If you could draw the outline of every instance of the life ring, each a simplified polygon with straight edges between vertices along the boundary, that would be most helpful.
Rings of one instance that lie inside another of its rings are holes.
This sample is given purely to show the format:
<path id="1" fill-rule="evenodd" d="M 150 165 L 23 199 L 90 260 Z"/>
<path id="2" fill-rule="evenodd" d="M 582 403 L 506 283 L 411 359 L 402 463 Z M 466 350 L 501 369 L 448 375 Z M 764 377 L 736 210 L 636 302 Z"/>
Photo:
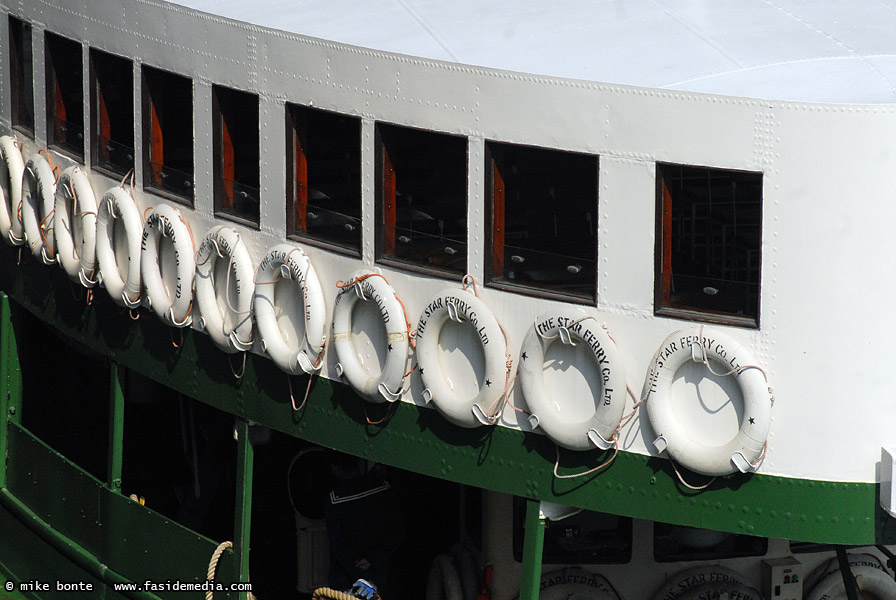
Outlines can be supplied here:
<path id="1" fill-rule="evenodd" d="M 445 554 L 440 554 L 434 558 L 429 571 L 425 596 L 426 600 L 465 600 L 459 575 L 451 558 Z"/>
<path id="2" fill-rule="evenodd" d="M 160 319 L 176 327 L 188 327 L 192 322 L 192 291 L 195 268 L 194 245 L 189 227 L 183 219 L 177 209 L 167 204 L 161 204 L 154 207 L 146 219 L 143 231 L 141 247 L 141 274 L 149 305 Z M 175 278 L 166 283 L 165 278 L 169 276 L 172 265 L 162 265 L 161 254 L 162 242 L 167 239 L 173 249 Z"/>
<path id="3" fill-rule="evenodd" d="M 506 392 L 506 379 L 511 367 L 507 355 L 507 346 L 504 334 L 492 312 L 477 296 L 462 289 L 450 288 L 441 291 L 437 296 L 426 303 L 417 325 L 417 358 L 424 387 L 423 398 L 426 403 L 432 402 L 444 417 L 458 426 L 469 428 L 491 423 L 495 416 L 490 414 Z M 473 397 L 463 397 L 455 392 L 451 374 L 444 371 L 441 364 L 440 333 L 449 319 L 461 323 L 468 322 L 476 332 L 484 354 L 484 374 L 478 393 Z"/>
<path id="4" fill-rule="evenodd" d="M 294 375 L 316 372 L 321 366 L 320 358 L 326 338 L 326 309 L 322 288 L 309 256 L 300 248 L 283 243 L 271 248 L 259 265 L 255 279 L 254 309 L 256 322 L 264 350 L 281 370 Z M 292 307 L 301 307 L 303 325 L 299 326 L 292 314 Z M 302 301 L 298 303 L 291 293 L 300 292 Z M 282 320 L 290 321 L 285 330 L 279 325 Z M 277 283 L 283 280 L 290 282 L 278 288 Z M 289 335 L 289 331 L 296 332 L 294 336 Z M 279 294 L 289 294 L 284 298 Z"/>
<path id="5" fill-rule="evenodd" d="M 820 582 L 834 575 L 840 578 L 842 591 L 842 577 L 837 557 L 833 557 L 822 563 L 811 572 L 808 576 L 804 578 L 804 596 L 807 596 L 818 587 Z M 893 579 L 885 566 L 881 558 L 876 555 L 869 553 L 851 553 L 847 555 L 847 562 L 853 572 L 860 567 L 868 569 L 873 569 L 878 571 L 885 575 L 888 579 Z"/>
<path id="6" fill-rule="evenodd" d="M 748 600 L 764 600 L 763 596 L 755 589 L 743 583 L 731 581 L 719 582 L 707 583 L 694 587 L 683 594 L 676 600 L 721 600 L 725 599 Z"/>
<path id="7" fill-rule="evenodd" d="M 720 476 L 740 471 L 745 473 L 755 471 L 764 455 L 770 426 L 773 398 L 764 372 L 753 359 L 747 349 L 732 338 L 720 332 L 705 332 L 702 327 L 675 332 L 667 338 L 657 352 L 648 376 L 646 401 L 649 420 L 657 437 L 653 444 L 658 453 L 666 451 L 672 459 L 695 472 L 709 476 Z M 672 404 L 672 383 L 678 370 L 689 361 L 703 363 L 715 374 L 730 374 L 738 383 L 743 399 L 743 416 L 738 433 L 728 442 L 719 446 L 711 447 L 691 438 L 675 414 Z M 720 366 L 725 372 L 717 372 Z M 713 371 L 712 363 L 717 365 Z"/>
<path id="8" fill-rule="evenodd" d="M 25 166 L 23 176 L 21 210 L 26 240 L 35 258 L 48 265 L 56 263 L 56 256 L 53 239 L 53 213 L 55 201 L 56 179 L 48 161 L 40 153 L 31 157 Z"/>
<path id="9" fill-rule="evenodd" d="M 593 318 L 580 311 L 565 308 L 538 316 L 524 338 L 521 349 L 518 374 L 530 413 L 529 421 L 533 428 L 539 427 L 557 444 L 571 450 L 586 450 L 595 447 L 606 450 L 614 445 L 615 430 L 619 425 L 625 407 L 627 387 L 623 363 L 617 347 L 604 328 Z M 596 370 L 601 389 L 593 395 L 593 409 L 577 413 L 564 404 L 561 394 L 552 393 L 546 386 L 544 374 L 546 356 L 549 348 L 556 340 L 565 345 L 579 345 L 594 362 L 588 368 Z"/>
<path id="10" fill-rule="evenodd" d="M 409 343 L 408 328 L 404 310 L 393 289 L 381 275 L 367 271 L 356 272 L 349 284 L 343 286 L 335 301 L 332 340 L 339 362 L 336 366 L 337 375 L 344 377 L 356 392 L 373 403 L 392 402 L 399 400 L 404 391 L 407 370 Z M 358 301 L 375 303 L 386 331 L 387 354 L 383 370 L 377 375 L 373 375 L 363 366 L 353 340 L 353 313 Z"/>
<path id="11" fill-rule="evenodd" d="M 886 572 L 871 566 L 853 566 L 851 570 L 863 599 L 872 600 L 891 600 L 896 597 L 896 581 Z M 809 594 L 807 600 L 846 600 L 847 597 L 841 571 L 837 570 L 824 577 L 812 590 Z"/>
<path id="12" fill-rule="evenodd" d="M 621 600 L 619 594 L 604 576 L 587 571 L 579 567 L 569 567 L 543 574 L 540 583 L 539 600 L 567 600 L 571 598 L 578 600 Z"/>
<path id="13" fill-rule="evenodd" d="M 141 248 L 143 229 L 143 221 L 135 202 L 124 188 L 117 186 L 109 189 L 103 196 L 97 208 L 96 231 L 96 256 L 99 267 L 98 281 L 104 286 L 114 302 L 127 308 L 135 308 L 141 304 Z M 119 257 L 116 247 L 116 230 L 124 232 L 124 256 Z"/>
<path id="14" fill-rule="evenodd" d="M 7 242 L 15 246 L 20 246 L 25 243 L 23 225 L 19 211 L 19 206 L 22 199 L 22 187 L 24 171 L 24 163 L 18 141 L 10 136 L 1 136 L 0 141 L 0 193 L 0 233 Z"/>
<path id="15" fill-rule="evenodd" d="M 96 234 L 97 206 L 93 190 L 84 171 L 74 165 L 64 170 L 57 185 L 54 214 L 55 226 L 55 237 L 59 262 L 70 278 L 79 280 L 84 287 L 91 288 L 95 285 L 96 259 Z"/>
<path id="16" fill-rule="evenodd" d="M 745 583 L 743 576 L 734 570 L 717 565 L 695 567 L 683 570 L 672 577 L 655 596 L 655 600 L 678 600 L 691 590 L 707 584 L 715 584 L 734 583 L 741 584 Z"/>
<path id="17" fill-rule="evenodd" d="M 200 246 L 196 257 L 195 293 L 200 313 L 200 324 L 219 348 L 226 353 L 244 352 L 252 348 L 252 300 L 255 291 L 253 265 L 246 246 L 237 230 L 227 226 L 214 226 L 207 234 Z"/>

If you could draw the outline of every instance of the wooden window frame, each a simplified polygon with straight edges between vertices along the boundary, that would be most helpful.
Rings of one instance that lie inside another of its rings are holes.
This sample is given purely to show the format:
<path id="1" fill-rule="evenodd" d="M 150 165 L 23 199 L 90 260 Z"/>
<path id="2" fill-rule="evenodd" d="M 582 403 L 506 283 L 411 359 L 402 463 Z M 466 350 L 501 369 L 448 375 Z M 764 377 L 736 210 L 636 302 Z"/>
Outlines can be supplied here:
<path id="1" fill-rule="evenodd" d="M 136 162 L 134 108 L 133 104 L 134 86 L 134 63 L 130 59 L 94 48 L 89 48 L 90 107 L 91 119 L 90 133 L 91 155 L 91 163 L 93 168 L 100 172 L 114 176 L 123 176 L 134 169 Z M 96 62 L 100 54 L 127 62 L 130 67 L 130 81 L 129 96 L 131 100 L 131 127 L 130 138 L 131 161 L 128 168 L 115 168 L 110 157 L 110 150 L 101 146 L 100 138 L 111 140 L 114 133 L 112 129 L 112 121 L 101 84 L 101 78 L 98 72 Z M 99 160 L 101 156 L 105 157 L 104 161 Z"/>
<path id="2" fill-rule="evenodd" d="M 722 312 L 713 312 L 675 306 L 671 304 L 672 286 L 671 278 L 672 272 L 671 258 L 672 254 L 672 198 L 662 174 L 663 167 L 669 168 L 682 167 L 720 171 L 746 173 L 750 171 L 705 166 L 670 163 L 655 163 L 656 207 L 654 296 L 654 315 L 704 323 L 759 329 L 760 325 L 762 291 L 761 282 L 761 253 L 759 271 L 756 316 L 745 316 Z M 759 248 L 761 252 L 762 244 L 760 238 Z"/>
<path id="3" fill-rule="evenodd" d="M 307 111 L 311 110 L 336 114 L 330 111 L 294 104 L 286 103 L 286 138 L 287 142 L 286 189 L 286 206 L 287 238 L 293 240 L 354 257 L 361 257 L 363 245 L 363 227 L 361 227 L 358 247 L 344 245 L 318 237 L 295 232 L 300 229 L 307 230 L 308 178 L 308 165 L 303 145 L 307 144 Z M 339 115 L 348 118 L 358 119 L 349 115 Z M 300 200 L 298 208 L 296 201 Z"/>
<path id="4" fill-rule="evenodd" d="M 395 228 L 397 221 L 397 176 L 387 147 L 383 140 L 382 127 L 414 130 L 435 135 L 446 136 L 463 139 L 466 143 L 467 167 L 467 177 L 469 177 L 469 137 L 390 123 L 376 123 L 374 141 L 375 153 L 375 212 L 376 224 L 375 247 L 375 260 L 379 264 L 443 279 L 450 278 L 463 277 L 469 269 L 468 255 L 464 257 L 465 265 L 464 274 L 457 271 L 423 265 L 386 255 L 390 253 L 394 255 L 396 246 Z M 465 217 L 467 225 L 465 248 L 469 248 L 469 193 L 466 192 Z"/>
<path id="5" fill-rule="evenodd" d="M 190 207 L 194 207 L 195 197 L 195 154 L 192 129 L 194 119 L 192 85 L 192 80 L 187 76 L 144 64 L 141 68 L 141 90 L 142 140 L 143 146 L 142 151 L 144 172 L 143 183 L 144 191 Z M 162 178 L 162 171 L 166 165 L 164 158 L 164 146 L 165 132 L 161 122 L 156 104 L 153 99 L 149 80 L 156 77 L 166 77 L 179 78 L 190 84 L 190 103 L 188 111 L 191 125 L 191 142 L 189 146 L 191 162 L 189 193 L 179 193 L 162 187 L 155 182 Z"/>
<path id="6" fill-rule="evenodd" d="M 486 221 L 486 251 L 485 268 L 486 286 L 500 290 L 543 299 L 560 300 L 568 303 L 586 306 L 598 306 L 598 288 L 599 266 L 597 259 L 599 244 L 595 242 L 595 286 L 591 296 L 547 288 L 513 283 L 500 277 L 504 270 L 504 254 L 494 251 L 497 245 L 504 245 L 504 231 L 506 219 L 506 204 L 505 185 L 498 158 L 493 150 L 492 144 L 505 145 L 514 145 L 503 142 L 487 140 L 485 146 Z M 595 212 L 599 219 L 599 188 L 600 159 L 598 155 L 593 155 L 597 163 L 596 170 L 598 178 L 595 182 L 596 197 Z M 536 147 L 545 150 L 556 150 L 550 148 Z M 566 152 L 561 149 L 556 152 Z"/>
<path id="7" fill-rule="evenodd" d="M 83 57 L 84 47 L 82 43 L 71 38 L 48 31 L 45 34 L 45 75 L 47 130 L 48 146 L 58 152 L 82 162 L 85 157 L 85 134 L 83 93 L 84 89 L 83 64 Z M 80 116 L 81 124 L 81 136 L 80 151 L 63 145 L 59 138 L 63 137 L 61 130 L 57 131 L 56 120 L 60 118 L 60 113 L 62 120 L 69 121 L 67 111 L 56 71 L 57 66 L 53 59 L 53 53 L 50 48 L 55 38 L 65 43 L 70 43 L 78 46 L 80 88 L 78 96 L 81 112 Z"/>
<path id="8" fill-rule="evenodd" d="M 9 41 L 11 116 L 11 124 L 13 128 L 25 134 L 30 138 L 34 137 L 34 114 L 33 55 L 33 27 L 31 23 L 9 14 L 7 26 Z M 26 61 L 25 52 L 26 44 L 32 60 Z"/>
<path id="9" fill-rule="evenodd" d="M 237 155 L 229 118 L 233 115 L 225 114 L 231 109 L 227 105 L 227 95 L 236 98 L 242 95 L 254 98 L 256 119 L 255 141 L 256 147 L 260 144 L 259 118 L 260 114 L 260 100 L 258 94 L 220 85 L 212 85 L 213 163 L 214 207 L 215 216 L 242 224 L 256 229 L 260 228 L 261 209 L 260 188 L 260 164 L 256 161 L 254 186 L 236 180 Z M 258 213 L 254 218 L 235 213 L 235 209 L 228 213 L 228 209 L 236 205 L 234 184 L 244 185 L 259 191 L 258 206 Z M 258 156 L 260 161 L 260 147 L 257 148 Z M 222 108 L 222 95 L 224 100 Z"/>

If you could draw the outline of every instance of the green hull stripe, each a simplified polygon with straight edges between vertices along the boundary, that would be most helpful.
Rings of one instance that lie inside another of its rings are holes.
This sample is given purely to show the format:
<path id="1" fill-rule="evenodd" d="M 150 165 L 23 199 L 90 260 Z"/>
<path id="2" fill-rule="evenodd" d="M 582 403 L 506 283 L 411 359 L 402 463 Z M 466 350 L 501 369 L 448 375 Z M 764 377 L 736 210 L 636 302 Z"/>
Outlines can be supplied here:
<path id="1" fill-rule="evenodd" d="M 584 478 L 560 480 L 553 477 L 555 446 L 545 437 L 500 427 L 467 430 L 450 425 L 433 410 L 402 402 L 380 426 L 367 425 L 366 414 L 374 421 L 384 416 L 387 406 L 366 404 L 345 385 L 316 377 L 306 408 L 296 414 L 291 407 L 287 377 L 265 357 L 249 354 L 243 379 L 235 380 L 226 356 L 203 334 L 185 329 L 183 344 L 176 350 L 171 343 L 182 331 L 166 327 L 146 309 L 135 322 L 99 289 L 91 308 L 73 300 L 65 273 L 38 265 L 25 252 L 19 268 L 9 252 L 0 255 L 0 285 L 22 306 L 66 335 L 121 364 L 200 401 L 302 439 L 415 472 L 505 493 L 638 518 L 761 536 L 837 544 L 895 543 L 896 527 L 879 507 L 876 484 L 824 482 L 758 474 L 719 478 L 703 492 L 694 492 L 679 485 L 668 460 L 621 452 L 612 466 Z M 592 468 L 604 460 L 604 453 L 561 453 L 561 473 L 573 473 Z M 302 396 L 308 378 L 295 376 L 292 387 Z"/>

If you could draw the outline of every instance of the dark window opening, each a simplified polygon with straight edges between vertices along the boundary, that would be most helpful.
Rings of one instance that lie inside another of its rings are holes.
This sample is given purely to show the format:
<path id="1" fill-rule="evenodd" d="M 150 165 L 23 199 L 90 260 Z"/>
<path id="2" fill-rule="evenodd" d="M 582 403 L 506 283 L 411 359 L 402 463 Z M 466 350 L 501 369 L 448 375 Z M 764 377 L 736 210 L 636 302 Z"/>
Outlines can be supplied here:
<path id="1" fill-rule="evenodd" d="M 654 557 L 657 562 L 668 562 L 702 560 L 715 560 L 731 558 L 755 556 L 764 556 L 768 549 L 768 539 L 758 537 L 662 523 L 654 523 Z"/>
<path id="2" fill-rule="evenodd" d="M 169 196 L 178 201 L 187 200 L 190 205 L 194 197 L 193 118 L 193 88 L 191 79 L 152 67 L 142 66 L 143 110 L 144 186 L 149 190 Z"/>
<path id="3" fill-rule="evenodd" d="M 429 268 L 462 274 L 466 272 L 467 244 L 467 140 L 461 137 L 381 124 L 378 129 L 377 189 L 379 210 L 382 214 L 378 256 Z"/>
<path id="4" fill-rule="evenodd" d="M 22 377 L 22 424 L 33 434 L 82 469 L 100 481 L 106 482 L 109 432 L 110 369 L 108 363 L 89 349 L 57 334 L 54 329 L 25 310 L 17 309 L 15 315 L 17 319 L 16 330 L 27 333 L 16 338 Z"/>
<path id="5" fill-rule="evenodd" d="M 598 160 L 596 156 L 530 147 L 488 143 L 488 175 L 491 193 L 491 281 L 514 286 L 574 294 L 591 299 L 596 298 L 598 187 Z"/>
<path id="6" fill-rule="evenodd" d="M 82 44 L 47 31 L 45 36 L 46 56 L 46 92 L 48 139 L 49 145 L 83 159 L 84 151 L 84 128 L 83 113 Z"/>
<path id="7" fill-rule="evenodd" d="M 12 126 L 33 135 L 34 127 L 33 65 L 32 34 L 32 28 L 31 24 L 11 16 L 9 16 L 9 43 L 10 57 Z"/>
<path id="8" fill-rule="evenodd" d="M 361 242 L 361 180 L 360 175 L 361 121 L 357 118 L 299 106 L 290 105 L 287 110 L 288 128 L 287 207 L 289 234 L 328 242 L 360 252 Z"/>
<path id="9" fill-rule="evenodd" d="M 257 95 L 219 86 L 213 86 L 214 152 L 214 189 L 216 214 L 233 217 L 255 225 L 259 223 L 260 209 L 259 186 L 259 101 Z"/>
<path id="10" fill-rule="evenodd" d="M 674 316 L 758 326 L 759 314 L 761 243 L 762 175 L 758 173 L 673 165 L 657 165 L 658 225 L 657 242 L 656 313 Z"/>
<path id="11" fill-rule="evenodd" d="M 124 431 L 122 457 L 122 493 L 145 498 L 147 506 L 178 523 L 214 540 L 232 539 L 236 493 L 237 444 L 233 435 L 234 416 L 192 399 L 129 370 L 125 382 Z"/>
<path id="12" fill-rule="evenodd" d="M 624 564 L 631 561 L 632 551 L 632 518 L 591 511 L 583 511 L 556 521 L 547 520 L 544 535 L 542 564 Z M 522 562 L 525 530 L 526 499 L 514 497 L 513 512 L 513 549 L 515 561 Z"/>
<path id="13" fill-rule="evenodd" d="M 134 167 L 134 122 L 133 99 L 133 65 L 132 61 L 91 48 L 90 55 L 91 77 L 91 103 L 92 125 L 91 129 L 92 161 L 95 166 L 123 175 L 129 172 Z"/>

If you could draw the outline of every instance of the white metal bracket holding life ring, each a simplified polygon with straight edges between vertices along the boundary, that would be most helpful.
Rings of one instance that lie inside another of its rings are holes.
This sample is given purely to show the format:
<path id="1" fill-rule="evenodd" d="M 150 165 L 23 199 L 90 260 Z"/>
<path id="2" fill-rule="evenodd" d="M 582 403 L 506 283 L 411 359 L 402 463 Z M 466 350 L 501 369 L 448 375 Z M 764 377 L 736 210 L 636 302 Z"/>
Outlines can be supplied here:
<path id="1" fill-rule="evenodd" d="M 605 450 L 615 446 L 614 438 L 625 408 L 627 387 L 623 363 L 617 346 L 597 320 L 576 309 L 563 308 L 538 316 L 523 340 L 519 361 L 518 374 L 530 413 L 529 422 L 533 428 L 540 427 L 550 439 L 564 448 L 582 451 L 595 447 Z M 601 391 L 593 399 L 593 409 L 578 414 L 563 402 L 564 390 L 550 391 L 545 383 L 544 366 L 549 347 L 555 343 L 574 345 L 581 344 L 593 360 L 593 365 L 580 365 L 579 368 L 596 369 Z"/>
<path id="2" fill-rule="evenodd" d="M 459 288 L 449 288 L 442 291 L 426 303 L 417 325 L 416 341 L 417 358 L 424 387 L 423 398 L 426 403 L 432 402 L 442 415 L 451 422 L 462 427 L 472 428 L 484 424 L 493 424 L 501 410 L 495 408 L 507 391 L 507 376 L 511 367 L 508 360 L 506 338 L 497 320 L 489 308 L 476 295 Z M 451 373 L 445 372 L 441 363 L 440 333 L 449 319 L 461 323 L 468 323 L 475 331 L 483 350 L 485 362 L 484 375 L 478 394 L 473 397 L 463 397 L 456 392 Z"/>
<path id="3" fill-rule="evenodd" d="M 99 267 L 98 280 L 106 289 L 115 303 L 126 308 L 137 308 L 141 302 L 141 247 L 143 231 L 143 220 L 133 199 L 123 187 L 116 186 L 109 189 L 103 196 L 97 208 L 96 233 L 96 255 Z M 116 228 L 123 228 L 126 254 L 120 258 L 116 253 L 115 240 Z"/>
<path id="4" fill-rule="evenodd" d="M 21 208 L 22 220 L 26 239 L 33 255 L 38 260 L 48 265 L 56 263 L 53 229 L 53 212 L 55 204 L 56 177 L 48 161 L 40 153 L 31 157 L 24 167 Z"/>
<path id="5" fill-rule="evenodd" d="M 657 452 L 666 451 L 672 459 L 697 473 L 709 476 L 719 476 L 738 472 L 754 472 L 764 456 L 770 427 L 773 398 L 765 373 L 742 345 L 732 338 L 718 331 L 706 332 L 702 326 L 676 332 L 667 337 L 657 352 L 648 376 L 646 401 L 649 420 L 657 437 L 653 443 Z M 709 372 L 718 375 L 729 375 L 735 378 L 743 399 L 743 415 L 738 432 L 729 442 L 715 447 L 707 446 L 692 438 L 674 412 L 672 404 L 672 383 L 678 370 L 689 361 L 705 364 Z M 720 373 L 713 369 L 713 364 L 725 371 Z"/>
<path id="6" fill-rule="evenodd" d="M 397 401 L 406 390 L 405 386 L 410 342 L 404 310 L 393 289 L 382 275 L 368 271 L 360 271 L 354 274 L 348 285 L 344 286 L 336 298 L 334 310 L 332 342 L 339 361 L 336 366 L 337 375 L 345 378 L 355 391 L 371 402 L 377 403 Z M 372 302 L 376 305 L 387 335 L 387 355 L 383 369 L 378 376 L 372 376 L 363 366 L 353 340 L 353 313 L 357 302 Z"/>
<path id="7" fill-rule="evenodd" d="M 15 246 L 21 246 L 25 242 L 23 225 L 19 211 L 20 204 L 22 197 L 22 187 L 24 171 L 24 164 L 18 140 L 9 136 L 1 136 L 0 141 L 0 233 L 7 242 Z"/>
<path id="8" fill-rule="evenodd" d="M 270 249 L 259 265 L 255 279 L 254 313 L 263 349 L 280 369 L 290 374 L 313 373 L 320 369 L 322 363 L 320 359 L 326 339 L 326 309 L 322 288 L 309 256 L 300 248 L 286 244 L 280 244 Z M 288 314 L 283 313 L 282 302 L 296 302 L 293 297 L 278 298 L 277 284 L 282 281 L 290 282 L 290 290 L 294 289 L 301 294 L 304 328 L 292 327 L 293 331 L 303 331 L 302 340 L 290 338 L 278 323 L 278 319 L 289 319 Z"/>
<path id="9" fill-rule="evenodd" d="M 200 314 L 200 324 L 219 348 L 228 353 L 248 351 L 252 346 L 252 302 L 255 290 L 253 265 L 246 246 L 237 230 L 228 226 L 214 226 L 207 234 L 199 248 L 196 259 L 195 292 Z M 231 281 L 235 290 L 235 298 L 231 298 Z M 219 261 L 226 261 L 224 269 L 216 268 L 221 265 Z"/>
<path id="10" fill-rule="evenodd" d="M 54 230 L 59 262 L 70 278 L 79 280 L 84 287 L 91 288 L 95 285 L 96 259 L 96 232 L 97 206 L 93 190 L 85 172 L 76 165 L 63 170 L 57 185 L 54 217 L 55 225 Z"/>
<path id="11" fill-rule="evenodd" d="M 194 248 L 191 234 L 188 226 L 175 207 L 165 204 L 161 204 L 154 207 L 148 216 L 143 231 L 141 249 L 141 274 L 149 305 L 160 319 L 176 327 L 188 327 L 192 322 L 192 291 L 195 269 Z M 160 250 L 163 243 L 170 243 L 174 252 L 175 279 L 168 285 L 164 282 L 162 270 L 170 267 L 160 265 Z"/>

